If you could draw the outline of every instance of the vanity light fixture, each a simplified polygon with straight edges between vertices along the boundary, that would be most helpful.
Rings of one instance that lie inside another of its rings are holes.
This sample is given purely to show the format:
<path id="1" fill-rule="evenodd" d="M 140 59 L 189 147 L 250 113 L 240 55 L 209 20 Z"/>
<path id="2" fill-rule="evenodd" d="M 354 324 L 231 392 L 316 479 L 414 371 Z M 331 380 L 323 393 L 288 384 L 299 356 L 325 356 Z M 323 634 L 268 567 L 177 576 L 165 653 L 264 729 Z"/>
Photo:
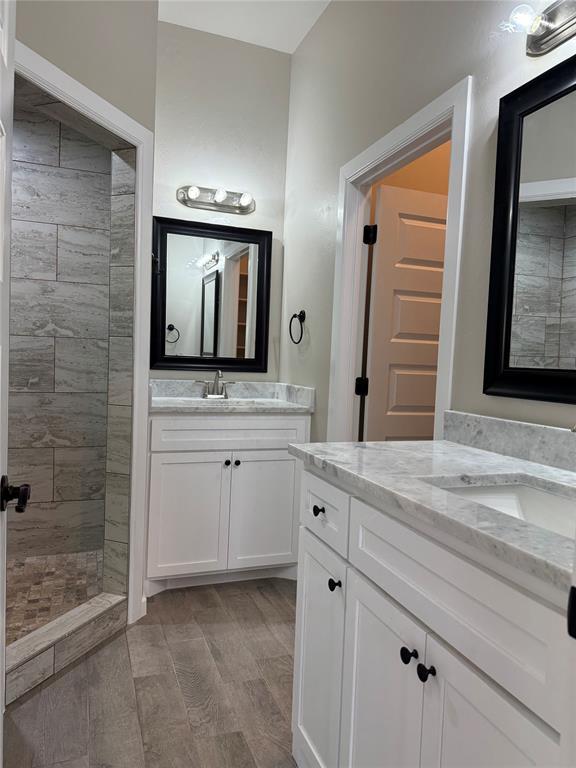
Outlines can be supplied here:
<path id="1" fill-rule="evenodd" d="M 557 0 L 542 12 L 537 12 L 528 4 L 517 6 L 510 15 L 510 24 L 516 29 L 523 29 L 527 32 L 526 54 L 533 57 L 544 55 L 576 35 L 576 0 Z"/>
<path id="2" fill-rule="evenodd" d="M 188 207 L 244 215 L 251 213 L 255 210 L 256 206 L 253 196 L 248 192 L 235 192 L 221 188 L 208 188 L 194 185 L 178 187 L 176 194 L 177 201 Z"/>
<path id="3" fill-rule="evenodd" d="M 214 253 L 210 254 L 206 254 L 197 260 L 197 266 L 207 271 L 218 265 L 220 258 L 220 253 L 217 249 Z"/>

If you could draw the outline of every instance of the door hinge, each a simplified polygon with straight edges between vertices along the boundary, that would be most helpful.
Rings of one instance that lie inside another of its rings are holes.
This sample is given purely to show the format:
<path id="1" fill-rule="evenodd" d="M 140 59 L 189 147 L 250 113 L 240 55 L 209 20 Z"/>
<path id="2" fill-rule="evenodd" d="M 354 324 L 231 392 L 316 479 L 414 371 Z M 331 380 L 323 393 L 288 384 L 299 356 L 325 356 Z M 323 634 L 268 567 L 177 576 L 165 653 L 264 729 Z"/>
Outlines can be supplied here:
<path id="1" fill-rule="evenodd" d="M 360 396 L 367 396 L 369 387 L 369 379 L 366 377 L 357 377 L 355 383 L 355 395 Z"/>
<path id="2" fill-rule="evenodd" d="M 576 586 L 572 586 L 570 590 L 569 595 L 567 614 L 567 627 L 569 636 L 576 639 Z"/>
<path id="3" fill-rule="evenodd" d="M 374 245 L 377 241 L 377 233 L 378 227 L 374 224 L 372 225 L 365 225 L 363 232 L 363 243 L 367 245 Z"/>

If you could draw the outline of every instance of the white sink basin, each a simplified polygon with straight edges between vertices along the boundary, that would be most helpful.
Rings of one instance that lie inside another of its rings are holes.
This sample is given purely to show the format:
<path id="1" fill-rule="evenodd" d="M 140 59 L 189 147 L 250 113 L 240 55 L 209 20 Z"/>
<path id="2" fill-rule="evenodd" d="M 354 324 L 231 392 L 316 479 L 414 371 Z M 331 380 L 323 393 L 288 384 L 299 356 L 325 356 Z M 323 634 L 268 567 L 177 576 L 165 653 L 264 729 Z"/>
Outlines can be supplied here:
<path id="1" fill-rule="evenodd" d="M 471 500 L 532 524 L 573 539 L 576 534 L 576 499 L 571 499 L 526 484 L 516 484 L 512 485 L 499 485 L 454 487 L 447 489 L 459 496 Z"/>

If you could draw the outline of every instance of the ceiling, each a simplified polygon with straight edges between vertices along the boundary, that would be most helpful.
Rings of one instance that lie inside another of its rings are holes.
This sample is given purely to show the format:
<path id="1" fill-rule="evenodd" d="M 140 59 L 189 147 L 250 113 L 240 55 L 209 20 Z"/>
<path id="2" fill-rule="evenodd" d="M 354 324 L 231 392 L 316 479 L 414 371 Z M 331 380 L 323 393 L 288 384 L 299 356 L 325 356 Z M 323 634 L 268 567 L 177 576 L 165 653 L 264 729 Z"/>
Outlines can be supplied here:
<path id="1" fill-rule="evenodd" d="M 293 53 L 331 0 L 159 0 L 159 20 L 227 37 L 289 53 Z"/>

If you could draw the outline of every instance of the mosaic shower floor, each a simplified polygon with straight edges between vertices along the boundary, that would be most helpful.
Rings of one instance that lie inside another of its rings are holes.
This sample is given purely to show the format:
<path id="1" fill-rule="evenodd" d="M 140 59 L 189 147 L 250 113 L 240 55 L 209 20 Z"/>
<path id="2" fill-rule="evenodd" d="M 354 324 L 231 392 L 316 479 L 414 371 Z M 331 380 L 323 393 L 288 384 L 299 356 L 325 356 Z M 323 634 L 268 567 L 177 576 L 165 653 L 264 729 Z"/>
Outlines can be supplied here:
<path id="1" fill-rule="evenodd" d="M 94 551 L 27 557 L 19 557 L 9 556 L 7 560 L 7 586 L 6 643 L 10 644 L 98 594 L 102 591 L 103 561 L 102 550 Z"/>

